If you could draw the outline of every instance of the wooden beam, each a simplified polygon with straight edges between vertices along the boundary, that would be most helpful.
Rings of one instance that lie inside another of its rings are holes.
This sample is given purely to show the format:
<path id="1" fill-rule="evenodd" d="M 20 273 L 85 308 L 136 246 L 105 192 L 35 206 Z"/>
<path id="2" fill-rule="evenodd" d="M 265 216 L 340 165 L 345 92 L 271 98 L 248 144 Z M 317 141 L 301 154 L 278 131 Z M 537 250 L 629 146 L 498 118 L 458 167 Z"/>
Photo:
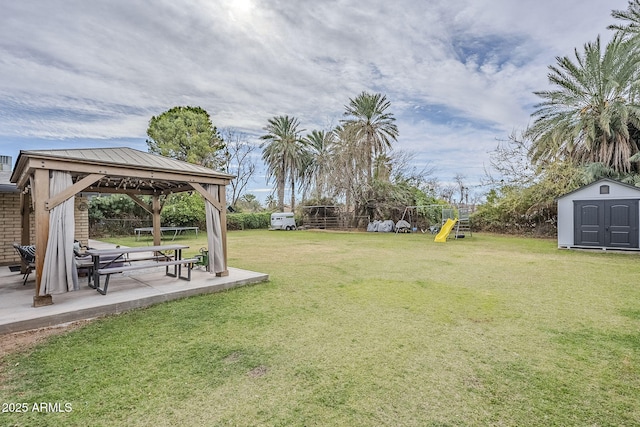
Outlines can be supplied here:
<path id="1" fill-rule="evenodd" d="M 128 193 L 126 194 L 137 204 L 141 207 L 147 212 L 153 215 L 153 207 L 149 205 L 149 204 L 145 202 L 136 195 Z"/>
<path id="2" fill-rule="evenodd" d="M 216 208 L 216 209 L 222 213 L 223 209 L 223 205 L 213 197 L 210 193 L 206 191 L 202 185 L 198 183 L 190 183 L 190 184 L 194 190 L 195 190 L 200 194 Z M 227 188 L 223 186 L 219 187 L 225 188 Z"/>
<path id="3" fill-rule="evenodd" d="M 125 190 L 112 187 L 105 187 L 91 186 L 84 190 L 86 192 L 90 192 L 102 194 L 124 194 L 131 195 L 131 194 L 140 196 L 141 195 L 149 195 L 158 194 L 158 192 L 151 189 L 127 189 Z"/>
<path id="4" fill-rule="evenodd" d="M 29 195 L 23 192 L 22 192 L 20 196 L 21 227 L 21 245 L 27 245 L 31 244 L 30 237 L 31 239 L 30 230 L 30 204 Z"/>
<path id="5" fill-rule="evenodd" d="M 35 242 L 36 250 L 35 263 L 36 283 L 34 301 L 33 306 L 36 307 L 53 304 L 51 295 L 39 296 L 42 281 L 44 261 L 48 241 L 49 229 L 50 225 L 49 223 L 50 215 L 45 206 L 45 201 L 49 199 L 50 195 L 49 188 L 49 170 L 43 169 L 39 169 L 34 172 L 32 195 L 35 202 L 35 206 L 34 210 L 35 216 Z"/>
<path id="6" fill-rule="evenodd" d="M 102 193 L 107 194 L 119 194 L 136 195 L 140 196 L 145 195 L 151 196 L 155 194 L 158 195 L 169 195 L 173 193 L 180 193 L 188 191 L 193 191 L 193 187 L 189 184 L 180 185 L 176 187 L 160 191 L 161 190 L 145 189 L 120 189 L 113 187 L 105 187 L 91 186 L 86 189 L 86 192 Z"/>
<path id="7" fill-rule="evenodd" d="M 32 170 L 25 168 L 20 174 L 16 182 L 16 185 L 18 189 L 23 190 L 30 184 L 29 179 L 33 173 L 33 170 Z"/>
<path id="8" fill-rule="evenodd" d="M 30 211 L 28 203 L 29 203 L 28 196 L 25 192 L 20 192 L 20 202 L 21 224 L 21 237 L 20 244 L 24 246 L 30 244 L 30 217 L 29 213 Z M 28 266 L 26 262 L 21 258 L 21 273 L 24 274 L 27 272 Z"/>
<path id="9" fill-rule="evenodd" d="M 172 193 L 178 193 L 190 191 L 193 191 L 193 188 L 191 184 L 185 184 L 176 187 L 165 190 L 162 191 L 162 194 L 168 195 Z"/>
<path id="10" fill-rule="evenodd" d="M 160 193 L 162 194 L 159 195 L 164 195 L 164 197 L 161 201 L 160 207 L 160 211 L 161 213 L 165 205 L 169 198 L 167 194 Z"/>
<path id="11" fill-rule="evenodd" d="M 90 174 L 74 184 L 55 196 L 45 201 L 45 207 L 47 211 L 51 211 L 54 208 L 88 187 L 97 181 L 103 178 L 106 175 L 100 174 Z"/>
<path id="12" fill-rule="evenodd" d="M 161 219 L 160 215 L 161 209 L 160 203 L 159 196 L 155 195 L 152 198 L 153 232 L 154 246 L 158 246 L 161 245 Z"/>

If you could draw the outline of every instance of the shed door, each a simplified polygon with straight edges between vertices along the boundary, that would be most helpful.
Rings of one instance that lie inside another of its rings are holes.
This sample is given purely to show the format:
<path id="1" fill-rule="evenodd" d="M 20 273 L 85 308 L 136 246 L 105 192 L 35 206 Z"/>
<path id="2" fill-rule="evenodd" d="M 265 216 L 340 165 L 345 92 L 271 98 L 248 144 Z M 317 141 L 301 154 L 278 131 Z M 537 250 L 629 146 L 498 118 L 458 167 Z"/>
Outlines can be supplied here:
<path id="1" fill-rule="evenodd" d="M 574 245 L 589 246 L 625 248 L 638 248 L 638 200 L 603 200 L 599 201 L 574 201 Z"/>

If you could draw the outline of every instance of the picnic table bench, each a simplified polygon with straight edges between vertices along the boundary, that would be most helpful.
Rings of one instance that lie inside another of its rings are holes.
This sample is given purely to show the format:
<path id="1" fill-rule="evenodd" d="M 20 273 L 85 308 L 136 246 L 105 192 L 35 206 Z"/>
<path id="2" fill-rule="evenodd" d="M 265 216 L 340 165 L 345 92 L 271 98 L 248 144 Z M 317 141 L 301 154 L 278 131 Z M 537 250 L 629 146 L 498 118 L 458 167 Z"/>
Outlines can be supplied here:
<path id="1" fill-rule="evenodd" d="M 106 295 L 110 278 L 112 274 L 135 270 L 146 269 L 160 266 L 164 266 L 166 275 L 189 281 L 191 280 L 191 271 L 194 263 L 199 262 L 198 258 L 182 259 L 182 250 L 188 248 L 188 246 L 182 245 L 161 245 L 157 246 L 135 247 L 128 247 L 109 249 L 90 249 L 85 252 L 91 256 L 93 263 L 93 274 L 92 272 L 93 284 L 90 280 L 89 287 L 96 289 L 101 295 Z M 154 255 L 147 257 L 128 258 L 128 254 L 141 253 L 153 251 Z M 103 288 L 100 287 L 100 276 L 106 275 L 105 283 Z M 182 266 L 186 266 L 187 270 L 187 275 L 183 277 L 182 270 Z M 173 273 L 168 269 L 173 266 Z M 104 261 L 106 257 L 109 261 Z"/>

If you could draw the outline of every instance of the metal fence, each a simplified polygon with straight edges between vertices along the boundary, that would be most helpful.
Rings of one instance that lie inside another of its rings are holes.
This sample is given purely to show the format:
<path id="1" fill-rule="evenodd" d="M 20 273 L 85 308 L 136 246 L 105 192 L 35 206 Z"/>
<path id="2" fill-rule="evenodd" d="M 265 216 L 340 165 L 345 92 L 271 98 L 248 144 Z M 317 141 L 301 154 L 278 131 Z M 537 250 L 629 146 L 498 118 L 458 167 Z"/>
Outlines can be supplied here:
<path id="1" fill-rule="evenodd" d="M 152 219 L 130 218 L 125 219 L 110 219 L 90 220 L 89 227 L 89 235 L 93 237 L 108 236 L 121 236 L 134 235 L 134 229 L 144 227 L 152 227 Z"/>
<path id="2" fill-rule="evenodd" d="M 366 227 L 370 219 L 368 216 L 357 216 L 352 212 L 343 212 L 341 206 L 302 206 L 302 220 L 304 228 L 315 229 L 349 229 Z"/>

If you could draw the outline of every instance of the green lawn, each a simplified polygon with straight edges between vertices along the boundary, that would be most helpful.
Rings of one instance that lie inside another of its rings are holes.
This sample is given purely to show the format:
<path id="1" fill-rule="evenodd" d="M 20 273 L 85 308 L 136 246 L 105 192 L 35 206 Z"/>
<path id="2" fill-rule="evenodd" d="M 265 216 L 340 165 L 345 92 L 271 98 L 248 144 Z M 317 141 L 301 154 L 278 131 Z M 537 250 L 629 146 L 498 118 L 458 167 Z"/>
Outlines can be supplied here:
<path id="1" fill-rule="evenodd" d="M 175 426 L 179 425 L 288 426 L 628 426 L 640 424 L 640 255 L 557 250 L 555 241 L 475 234 L 470 238 L 436 244 L 431 235 L 353 233 L 241 231 L 229 233 L 229 265 L 271 274 L 270 282 L 221 293 L 177 301 L 93 322 L 81 329 L 56 337 L 24 354 L 16 354 L 3 359 L 1 402 L 70 402 L 72 413 L 0 414 L 0 425 L 49 426 Z M 205 244 L 203 237 L 179 240 L 197 249 Z"/>

